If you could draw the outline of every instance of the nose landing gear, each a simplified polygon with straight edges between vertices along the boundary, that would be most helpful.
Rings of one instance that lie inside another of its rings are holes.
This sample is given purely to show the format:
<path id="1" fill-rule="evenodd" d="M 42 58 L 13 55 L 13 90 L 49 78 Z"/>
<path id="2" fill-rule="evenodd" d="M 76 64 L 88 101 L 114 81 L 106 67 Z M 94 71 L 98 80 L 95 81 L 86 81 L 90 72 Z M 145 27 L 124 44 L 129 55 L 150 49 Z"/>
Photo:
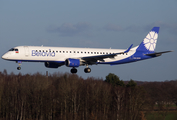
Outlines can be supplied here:
<path id="1" fill-rule="evenodd" d="M 19 67 L 18 65 L 17 70 L 21 70 L 21 66 L 20 68 L 22 62 L 20 61 L 15 62 L 18 63 Z"/>

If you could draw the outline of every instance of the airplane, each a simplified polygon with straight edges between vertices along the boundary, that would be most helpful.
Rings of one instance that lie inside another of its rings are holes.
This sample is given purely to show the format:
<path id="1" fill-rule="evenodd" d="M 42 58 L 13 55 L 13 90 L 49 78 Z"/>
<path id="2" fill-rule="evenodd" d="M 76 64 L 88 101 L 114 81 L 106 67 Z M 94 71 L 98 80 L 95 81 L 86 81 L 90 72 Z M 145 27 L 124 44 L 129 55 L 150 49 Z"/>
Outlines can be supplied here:
<path id="1" fill-rule="evenodd" d="M 89 73 L 91 72 L 91 68 L 87 67 L 90 65 L 107 64 L 111 65 L 115 65 L 129 63 L 138 61 L 152 58 L 160 56 L 164 53 L 172 52 L 173 51 L 156 52 L 154 51 L 157 43 L 157 41 L 159 30 L 160 27 L 153 27 L 152 29 L 147 35 L 141 43 L 141 44 L 133 48 L 132 49 L 133 44 L 127 49 L 105 49 L 87 48 L 83 48 L 61 47 L 55 47 L 33 46 L 19 46 L 12 48 L 6 53 L 2 56 L 2 59 L 11 61 L 15 61 L 18 65 L 17 69 L 19 70 L 22 68 L 20 67 L 22 62 L 44 62 L 45 67 L 50 68 L 57 68 L 61 66 L 65 65 L 68 67 L 72 67 L 71 71 L 69 72 L 73 73 L 77 73 L 77 69 L 76 68 L 80 66 L 87 66 L 84 70 L 85 73 Z"/>

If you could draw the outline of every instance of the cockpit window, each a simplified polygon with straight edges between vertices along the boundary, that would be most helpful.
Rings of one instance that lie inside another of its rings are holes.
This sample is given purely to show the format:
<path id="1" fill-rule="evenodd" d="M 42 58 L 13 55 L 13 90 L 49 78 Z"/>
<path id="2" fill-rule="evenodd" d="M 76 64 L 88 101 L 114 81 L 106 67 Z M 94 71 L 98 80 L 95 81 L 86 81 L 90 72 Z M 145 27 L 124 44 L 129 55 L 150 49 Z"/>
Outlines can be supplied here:
<path id="1" fill-rule="evenodd" d="M 9 51 L 18 51 L 18 49 L 11 48 Z"/>
<path id="2" fill-rule="evenodd" d="M 12 48 L 8 51 L 14 51 L 16 49 Z"/>

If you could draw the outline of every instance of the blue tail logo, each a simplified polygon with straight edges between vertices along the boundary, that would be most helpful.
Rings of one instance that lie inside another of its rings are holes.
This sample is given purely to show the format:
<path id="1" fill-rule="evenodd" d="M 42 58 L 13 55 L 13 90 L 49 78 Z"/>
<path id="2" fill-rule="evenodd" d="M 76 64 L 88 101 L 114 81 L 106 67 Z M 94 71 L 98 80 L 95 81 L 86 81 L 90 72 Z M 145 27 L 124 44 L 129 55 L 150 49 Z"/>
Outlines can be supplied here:
<path id="1" fill-rule="evenodd" d="M 142 51 L 150 53 L 154 52 L 156 45 L 158 37 L 159 27 L 154 27 L 148 34 L 144 39 L 142 43 L 138 46 L 137 51 Z"/>

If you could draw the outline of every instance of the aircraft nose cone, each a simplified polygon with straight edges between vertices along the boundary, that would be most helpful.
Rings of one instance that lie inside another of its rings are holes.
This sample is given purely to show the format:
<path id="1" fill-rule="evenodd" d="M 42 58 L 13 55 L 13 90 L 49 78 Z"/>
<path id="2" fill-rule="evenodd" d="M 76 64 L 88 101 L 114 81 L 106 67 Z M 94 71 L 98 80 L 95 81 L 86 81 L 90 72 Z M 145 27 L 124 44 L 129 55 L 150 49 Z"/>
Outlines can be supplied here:
<path id="1" fill-rule="evenodd" d="M 2 57 L 2 59 L 7 59 L 8 58 L 7 54 L 4 54 Z"/>

